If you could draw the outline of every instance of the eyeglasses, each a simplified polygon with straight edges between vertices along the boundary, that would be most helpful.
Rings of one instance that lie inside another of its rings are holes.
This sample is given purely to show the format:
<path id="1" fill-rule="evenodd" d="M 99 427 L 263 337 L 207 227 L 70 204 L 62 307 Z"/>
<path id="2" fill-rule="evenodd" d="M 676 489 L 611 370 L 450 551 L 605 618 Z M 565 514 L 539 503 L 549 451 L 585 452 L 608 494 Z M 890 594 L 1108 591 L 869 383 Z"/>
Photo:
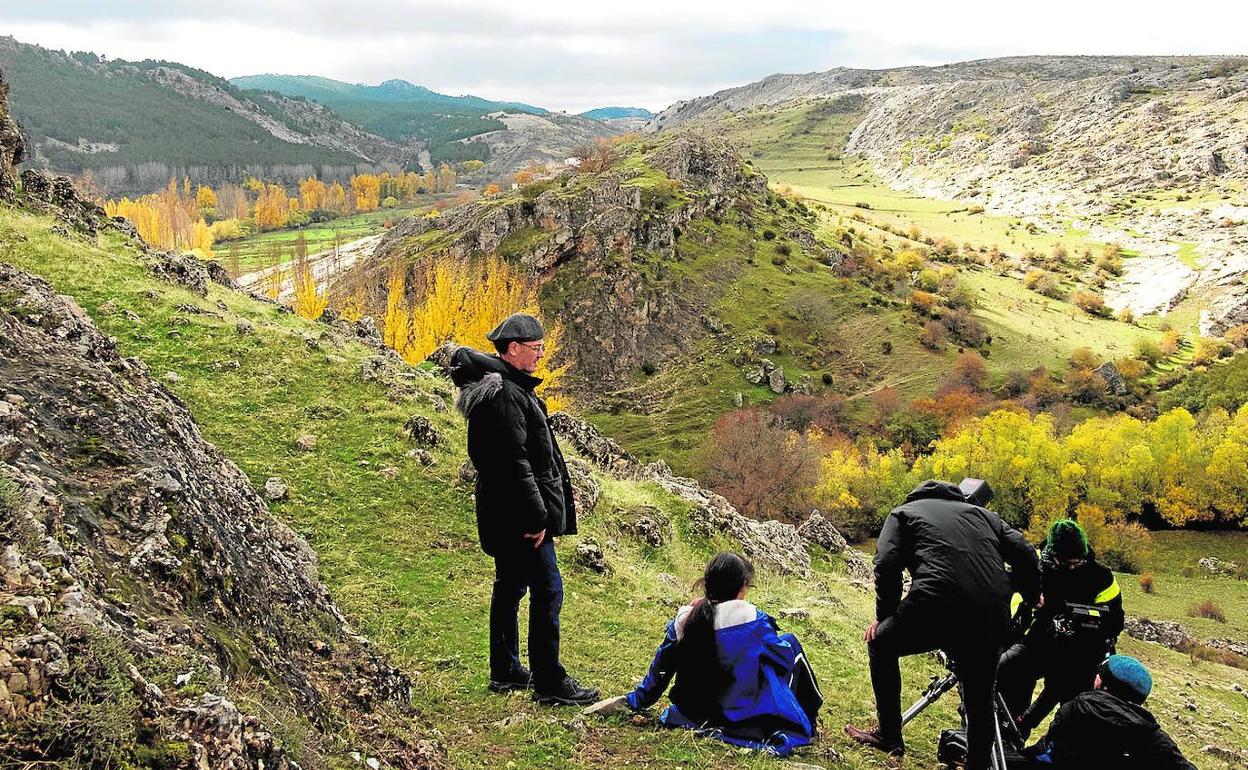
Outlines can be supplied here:
<path id="1" fill-rule="evenodd" d="M 544 343 L 539 342 L 535 344 L 528 343 L 522 342 L 518 342 L 518 344 L 539 353 L 544 352 Z"/>

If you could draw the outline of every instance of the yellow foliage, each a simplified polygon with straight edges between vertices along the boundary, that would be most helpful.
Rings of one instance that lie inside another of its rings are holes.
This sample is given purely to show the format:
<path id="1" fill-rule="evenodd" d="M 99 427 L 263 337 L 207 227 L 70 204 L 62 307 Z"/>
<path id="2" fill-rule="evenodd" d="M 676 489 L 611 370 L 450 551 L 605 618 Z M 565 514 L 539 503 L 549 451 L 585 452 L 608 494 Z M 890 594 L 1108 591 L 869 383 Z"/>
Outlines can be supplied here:
<path id="1" fill-rule="evenodd" d="M 324 208 L 330 211 L 340 214 L 348 213 L 350 210 L 345 187 L 339 182 L 335 181 L 327 190 Z"/>
<path id="2" fill-rule="evenodd" d="M 379 207 L 380 199 L 380 180 L 378 176 L 370 174 L 353 176 L 350 183 L 356 212 L 369 212 L 374 211 Z"/>
<path id="3" fill-rule="evenodd" d="M 280 228 L 286 224 L 289 213 L 288 198 L 284 187 L 276 184 L 268 184 L 263 189 L 256 201 L 254 215 L 257 226 L 262 230 L 270 230 Z"/>
<path id="4" fill-rule="evenodd" d="M 443 254 L 428 256 L 412 270 L 415 282 L 410 299 L 407 292 L 406 271 L 399 261 L 392 262 L 387 282 L 387 299 L 383 322 L 383 339 L 408 361 L 414 363 L 422 361 L 439 346 L 449 341 L 476 347 L 487 347 L 486 334 L 509 314 L 523 312 L 538 315 L 536 283 L 510 263 L 494 255 L 481 259 L 466 259 Z M 557 392 L 568 367 L 553 364 L 562 345 L 564 330 L 559 323 L 548 324 L 544 345 L 546 353 L 534 375 L 544 380 L 538 391 L 547 397 L 549 409 L 556 410 L 565 406 Z"/>
<path id="5" fill-rule="evenodd" d="M 328 190 L 324 182 L 314 177 L 310 177 L 299 182 L 299 191 L 303 209 L 309 211 L 325 208 Z"/>
<path id="6" fill-rule="evenodd" d="M 210 186 L 202 185 L 197 189 L 196 200 L 197 204 L 200 209 L 216 209 L 218 205 L 218 198 L 214 190 Z"/>
<path id="7" fill-rule="evenodd" d="M 319 291 L 310 265 L 306 257 L 301 257 L 295 260 L 293 279 L 294 283 L 294 309 L 297 314 L 306 319 L 315 320 L 321 316 L 328 304 L 327 291 Z"/>

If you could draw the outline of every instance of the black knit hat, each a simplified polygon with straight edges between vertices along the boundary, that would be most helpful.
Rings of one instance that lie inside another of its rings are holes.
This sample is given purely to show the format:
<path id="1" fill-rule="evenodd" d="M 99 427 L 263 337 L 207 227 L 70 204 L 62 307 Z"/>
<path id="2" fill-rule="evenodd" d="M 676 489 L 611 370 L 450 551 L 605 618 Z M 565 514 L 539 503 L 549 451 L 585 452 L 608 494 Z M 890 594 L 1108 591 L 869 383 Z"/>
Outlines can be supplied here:
<path id="1" fill-rule="evenodd" d="M 1059 558 L 1079 558 L 1088 556 L 1089 548 L 1086 533 L 1076 521 L 1069 519 L 1063 519 L 1055 522 L 1050 527 L 1046 543 L 1046 548 Z"/>

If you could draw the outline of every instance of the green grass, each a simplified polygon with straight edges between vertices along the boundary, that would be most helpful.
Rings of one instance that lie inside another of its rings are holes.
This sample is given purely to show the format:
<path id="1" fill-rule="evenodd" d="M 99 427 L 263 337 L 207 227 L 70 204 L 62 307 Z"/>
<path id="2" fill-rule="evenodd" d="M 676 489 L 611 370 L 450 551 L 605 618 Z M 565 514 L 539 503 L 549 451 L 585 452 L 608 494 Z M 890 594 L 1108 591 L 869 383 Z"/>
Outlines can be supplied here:
<path id="1" fill-rule="evenodd" d="M 283 264 L 293 259 L 298 238 L 302 235 L 309 255 L 339 246 L 366 236 L 382 232 L 387 222 L 395 222 L 423 211 L 420 207 L 381 210 L 339 218 L 325 223 L 309 225 L 303 228 L 278 230 L 255 234 L 238 240 L 218 243 L 214 247 L 214 258 L 233 271 L 236 257 L 239 272 L 243 273 L 271 266 L 275 246 Z"/>

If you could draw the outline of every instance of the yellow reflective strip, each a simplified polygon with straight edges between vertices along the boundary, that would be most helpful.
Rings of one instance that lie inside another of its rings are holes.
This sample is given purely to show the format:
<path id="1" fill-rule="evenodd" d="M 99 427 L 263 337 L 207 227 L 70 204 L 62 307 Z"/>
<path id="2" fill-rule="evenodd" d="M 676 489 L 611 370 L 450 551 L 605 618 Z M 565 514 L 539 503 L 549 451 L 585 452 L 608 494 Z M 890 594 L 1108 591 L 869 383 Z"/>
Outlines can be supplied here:
<path id="1" fill-rule="evenodd" d="M 1023 598 L 1020 593 L 1014 593 L 1011 598 L 1010 611 L 1011 618 L 1018 613 L 1019 608 L 1023 602 Z"/>
<path id="2" fill-rule="evenodd" d="M 1101 613 L 1100 612 L 1099 610 L 1094 609 L 1090 609 L 1089 611 L 1089 615 L 1099 617 Z"/>
<path id="3" fill-rule="evenodd" d="M 1098 604 L 1104 603 L 1112 600 L 1120 595 L 1120 588 L 1115 577 L 1109 586 L 1100 592 L 1095 598 L 1093 603 Z"/>

